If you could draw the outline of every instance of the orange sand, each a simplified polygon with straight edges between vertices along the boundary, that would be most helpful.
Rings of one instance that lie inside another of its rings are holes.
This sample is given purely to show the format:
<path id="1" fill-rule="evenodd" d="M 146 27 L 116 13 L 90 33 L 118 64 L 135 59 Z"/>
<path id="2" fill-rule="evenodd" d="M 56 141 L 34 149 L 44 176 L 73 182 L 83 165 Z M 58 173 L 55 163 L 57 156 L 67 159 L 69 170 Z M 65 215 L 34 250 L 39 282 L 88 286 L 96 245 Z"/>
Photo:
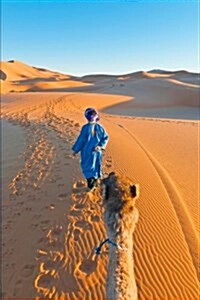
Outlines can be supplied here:
<path id="1" fill-rule="evenodd" d="M 84 122 L 83 109 L 92 105 L 101 111 L 101 121 L 111 137 L 104 158 L 104 173 L 116 171 L 127 176 L 140 185 L 141 195 L 137 202 L 140 218 L 134 236 L 134 245 L 135 273 L 138 289 L 138 300 L 195 300 L 199 299 L 198 262 L 198 227 L 199 223 L 198 206 L 199 185 L 198 178 L 199 150 L 199 123 L 197 117 L 198 101 L 196 97 L 198 90 L 198 84 L 194 75 L 184 72 L 172 74 L 142 72 L 119 77 L 106 77 L 90 76 L 80 79 L 82 83 L 91 85 L 67 92 L 67 85 L 62 85 L 60 80 L 53 88 L 58 89 L 66 88 L 66 92 L 36 93 L 9 93 L 2 97 L 2 117 L 5 122 L 3 140 L 4 145 L 3 160 L 3 247 L 2 251 L 3 265 L 3 299 L 72 299 L 105 300 L 105 283 L 108 254 L 106 247 L 100 257 L 95 257 L 94 249 L 106 237 L 102 213 L 101 200 L 87 192 L 79 164 L 79 158 L 73 159 L 71 155 L 71 148 Z M 3 84 L 9 86 L 22 75 L 32 80 L 39 75 L 34 67 L 30 74 L 30 67 L 18 62 L 6 64 L 7 68 L 2 70 L 9 75 Z M 169 118 L 147 118 L 143 116 L 134 117 L 134 111 L 138 115 L 140 110 L 150 116 L 149 109 L 158 110 L 162 115 L 163 109 Z M 65 80 L 67 76 L 55 72 L 56 76 Z M 45 90 L 42 80 L 38 80 L 40 86 Z M 46 71 L 45 79 L 53 75 Z M 183 118 L 178 117 L 181 110 L 184 114 Z M 24 90 L 24 83 L 17 88 Z M 169 117 L 173 110 L 173 120 Z M 72 82 L 69 87 L 75 88 Z M 12 65 L 11 71 L 8 64 Z"/>

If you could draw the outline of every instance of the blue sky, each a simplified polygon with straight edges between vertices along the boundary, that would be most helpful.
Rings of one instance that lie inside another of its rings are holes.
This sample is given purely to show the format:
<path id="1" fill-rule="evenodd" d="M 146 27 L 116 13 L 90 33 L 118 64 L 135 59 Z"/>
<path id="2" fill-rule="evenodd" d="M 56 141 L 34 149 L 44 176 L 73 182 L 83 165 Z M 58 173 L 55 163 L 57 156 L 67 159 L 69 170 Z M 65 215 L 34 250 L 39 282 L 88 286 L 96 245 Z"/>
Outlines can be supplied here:
<path id="1" fill-rule="evenodd" d="M 9 1 L 2 0 L 2 47 L 1 60 L 17 59 L 31 65 L 43 67 L 70 74 L 79 75 L 99 73 L 114 74 L 121 74 L 141 70 L 159 69 L 174 70 L 182 69 L 197 72 L 199 68 L 198 50 L 199 46 L 198 35 L 198 1 L 172 1 L 168 0 L 164 1 L 125 1 L 27 1 Z"/>

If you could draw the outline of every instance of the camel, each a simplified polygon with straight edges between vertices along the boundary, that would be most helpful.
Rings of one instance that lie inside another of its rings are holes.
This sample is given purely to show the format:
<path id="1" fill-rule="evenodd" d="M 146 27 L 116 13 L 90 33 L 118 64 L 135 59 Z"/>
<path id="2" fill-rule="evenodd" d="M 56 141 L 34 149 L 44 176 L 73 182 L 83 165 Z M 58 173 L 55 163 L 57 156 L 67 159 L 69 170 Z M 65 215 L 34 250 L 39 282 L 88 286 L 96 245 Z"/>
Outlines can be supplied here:
<path id="1" fill-rule="evenodd" d="M 106 299 L 125 300 L 134 300 L 138 299 L 137 294 L 137 288 L 134 274 L 133 245 L 133 235 L 139 216 L 138 210 L 135 206 L 135 201 L 139 195 L 139 187 L 137 184 L 133 184 L 130 179 L 123 176 L 119 176 L 112 172 L 107 178 L 103 179 L 103 184 L 104 198 L 103 202 L 105 210 L 104 213 L 104 219 L 106 226 L 108 237 L 107 241 L 109 242 L 109 258 L 108 271 L 106 285 Z"/>

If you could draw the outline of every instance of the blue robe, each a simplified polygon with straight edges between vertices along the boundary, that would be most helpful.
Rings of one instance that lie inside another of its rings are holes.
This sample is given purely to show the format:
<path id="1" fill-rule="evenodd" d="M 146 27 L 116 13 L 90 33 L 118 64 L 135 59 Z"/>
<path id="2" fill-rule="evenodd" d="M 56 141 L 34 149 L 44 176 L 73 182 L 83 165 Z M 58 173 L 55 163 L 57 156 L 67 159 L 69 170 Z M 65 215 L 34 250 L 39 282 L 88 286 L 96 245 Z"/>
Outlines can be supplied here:
<path id="1" fill-rule="evenodd" d="M 98 123 L 86 123 L 82 128 L 80 134 L 77 139 L 72 149 L 75 153 L 81 152 L 81 166 L 83 174 L 84 175 L 86 179 L 93 177 L 96 179 L 101 177 L 102 173 L 102 167 L 101 169 L 102 161 L 102 150 L 94 151 L 95 147 L 99 146 L 103 148 L 105 148 L 108 141 L 108 135 L 103 127 L 103 126 Z"/>

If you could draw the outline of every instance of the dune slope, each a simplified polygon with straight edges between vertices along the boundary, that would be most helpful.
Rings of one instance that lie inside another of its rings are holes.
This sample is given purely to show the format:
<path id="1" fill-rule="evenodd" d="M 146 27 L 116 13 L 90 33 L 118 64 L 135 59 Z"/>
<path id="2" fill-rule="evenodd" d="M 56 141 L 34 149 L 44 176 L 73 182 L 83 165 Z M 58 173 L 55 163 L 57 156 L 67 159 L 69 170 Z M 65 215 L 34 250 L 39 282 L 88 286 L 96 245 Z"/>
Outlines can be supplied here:
<path id="1" fill-rule="evenodd" d="M 106 237 L 102 214 L 101 196 L 97 192 L 93 194 L 87 192 L 79 165 L 79 158 L 72 159 L 71 147 L 84 123 L 83 110 L 92 105 L 101 111 L 101 121 L 110 135 L 110 141 L 104 157 L 104 173 L 116 171 L 127 176 L 140 185 L 141 194 L 136 204 L 141 215 L 135 232 L 133 254 L 135 261 L 135 273 L 138 289 L 138 296 L 140 300 L 165 299 L 197 300 L 199 296 L 198 283 L 198 194 L 198 154 L 199 124 L 196 120 L 148 119 L 114 115 L 105 111 L 118 103 L 119 107 L 130 100 L 130 96 L 119 95 L 69 92 L 71 93 L 38 93 L 10 94 L 3 97 L 1 116 L 17 128 L 22 127 L 26 143 L 20 154 L 20 166 L 9 165 L 13 175 L 5 189 L 2 209 L 3 213 L 3 298 L 64 299 L 105 299 L 105 281 L 107 270 L 108 251 L 105 246 L 102 254 L 97 258 L 94 254 L 95 247 Z"/>

